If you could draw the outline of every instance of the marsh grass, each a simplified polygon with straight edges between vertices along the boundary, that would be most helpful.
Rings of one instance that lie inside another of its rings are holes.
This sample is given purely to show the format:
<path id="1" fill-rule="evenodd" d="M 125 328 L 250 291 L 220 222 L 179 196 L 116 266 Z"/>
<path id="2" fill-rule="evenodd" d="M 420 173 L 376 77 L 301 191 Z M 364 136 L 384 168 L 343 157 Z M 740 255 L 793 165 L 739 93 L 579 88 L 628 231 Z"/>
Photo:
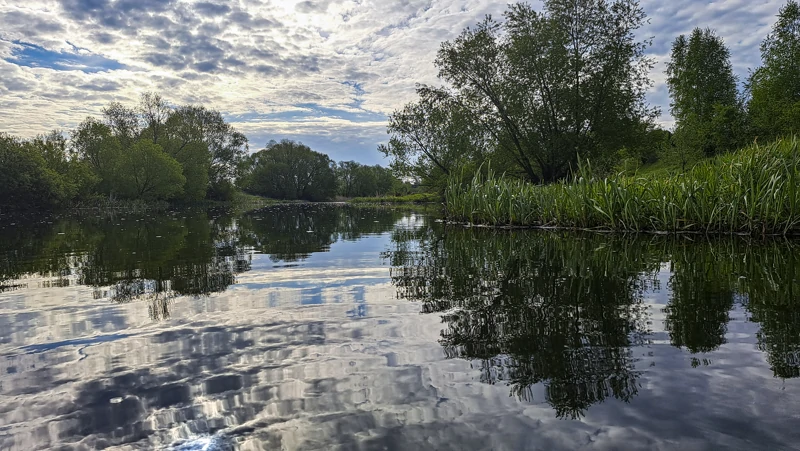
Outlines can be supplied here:
<path id="1" fill-rule="evenodd" d="M 467 185 L 452 179 L 445 192 L 446 213 L 449 220 L 496 226 L 549 226 L 570 228 L 633 231 L 775 234 L 800 233 L 800 157 L 797 137 L 765 145 L 752 145 L 738 152 L 701 162 L 686 173 L 676 176 L 619 176 L 602 178 L 594 176 L 588 163 L 581 165 L 572 179 L 547 186 L 540 186 L 495 174 L 490 170 L 485 177 L 479 171 Z"/>

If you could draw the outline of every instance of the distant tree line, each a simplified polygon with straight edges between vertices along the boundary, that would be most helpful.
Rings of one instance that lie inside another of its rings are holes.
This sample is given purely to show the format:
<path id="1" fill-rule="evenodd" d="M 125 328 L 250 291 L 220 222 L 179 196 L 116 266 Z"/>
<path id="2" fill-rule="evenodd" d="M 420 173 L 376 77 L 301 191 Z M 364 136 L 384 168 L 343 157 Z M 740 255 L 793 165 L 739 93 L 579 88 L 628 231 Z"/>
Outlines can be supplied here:
<path id="1" fill-rule="evenodd" d="M 568 177 L 581 161 L 590 160 L 594 170 L 617 170 L 631 162 L 634 166 L 662 161 L 684 168 L 698 159 L 732 151 L 754 140 L 769 141 L 800 131 L 800 5 L 791 0 L 782 8 L 772 31 L 761 44 L 762 66 L 752 71 L 742 88 L 732 69 L 729 51 L 722 38 L 712 29 L 696 29 L 688 36 L 679 36 L 674 42 L 666 73 L 675 125 L 670 132 L 655 124 L 659 111 L 646 103 L 645 94 L 652 84 L 648 74 L 655 62 L 644 54 L 651 41 L 636 37 L 647 16 L 637 0 L 545 0 L 541 12 L 526 3 L 510 4 L 501 22 L 490 17 L 441 45 L 435 61 L 443 86 L 418 86 L 418 99 L 390 115 L 388 124 L 389 142 L 378 149 L 392 160 L 392 168 L 401 176 L 413 177 L 432 189 L 442 189 L 448 177 L 472 176 L 477 168 L 490 166 L 496 171 L 519 176 L 536 183 L 549 183 Z"/>
<path id="2" fill-rule="evenodd" d="M 188 202 L 202 200 L 231 200 L 237 189 L 278 199 L 330 200 L 336 197 L 381 196 L 394 193 L 406 194 L 411 186 L 395 178 L 391 170 L 378 166 L 367 166 L 351 161 L 336 164 L 327 156 L 293 141 L 270 142 L 265 149 L 248 155 L 248 138 L 225 121 L 220 112 L 196 105 L 171 106 L 158 94 L 144 93 L 137 106 L 131 108 L 115 101 L 104 108 L 102 118 L 87 118 L 68 134 L 56 131 L 25 140 L 0 132 L 0 206 L 44 207 L 99 198 L 157 200 Z"/>
<path id="3" fill-rule="evenodd" d="M 246 192 L 277 199 L 319 201 L 330 200 L 338 196 L 347 198 L 406 194 L 412 190 L 411 185 L 396 178 L 391 170 L 378 165 L 370 166 L 351 161 L 334 162 L 327 155 L 314 151 L 304 144 L 290 140 L 270 141 L 264 149 L 254 153 L 245 159 L 241 186 Z"/>

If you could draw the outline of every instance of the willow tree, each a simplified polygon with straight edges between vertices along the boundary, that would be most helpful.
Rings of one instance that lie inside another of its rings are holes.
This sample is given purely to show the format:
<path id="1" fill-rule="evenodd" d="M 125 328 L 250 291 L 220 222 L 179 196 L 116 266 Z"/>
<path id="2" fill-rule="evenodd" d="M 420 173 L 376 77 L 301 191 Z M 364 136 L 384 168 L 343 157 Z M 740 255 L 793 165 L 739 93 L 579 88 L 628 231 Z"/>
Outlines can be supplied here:
<path id="1" fill-rule="evenodd" d="M 475 118 L 491 136 L 499 151 L 506 153 L 533 182 L 550 182 L 566 176 L 578 158 L 602 158 L 618 150 L 649 127 L 658 112 L 646 103 L 645 94 L 651 83 L 647 75 L 653 63 L 644 55 L 650 41 L 637 39 L 636 33 L 647 17 L 636 0 L 546 0 L 542 12 L 525 3 L 510 4 L 502 23 L 488 17 L 474 28 L 468 28 L 456 39 L 442 44 L 435 62 L 441 79 L 449 84 Z"/>

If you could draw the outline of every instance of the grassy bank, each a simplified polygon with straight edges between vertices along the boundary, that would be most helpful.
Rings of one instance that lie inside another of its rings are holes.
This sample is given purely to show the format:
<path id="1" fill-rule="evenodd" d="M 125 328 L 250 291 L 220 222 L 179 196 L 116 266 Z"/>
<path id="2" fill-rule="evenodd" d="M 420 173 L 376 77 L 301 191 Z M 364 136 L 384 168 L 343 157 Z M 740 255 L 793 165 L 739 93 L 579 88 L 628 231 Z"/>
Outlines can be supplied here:
<path id="1" fill-rule="evenodd" d="M 429 203 L 440 202 L 441 200 L 439 195 L 428 193 L 419 193 L 417 194 L 413 194 L 402 196 L 369 197 L 361 197 L 350 199 L 349 202 L 354 204 L 365 203 L 390 203 L 394 204 L 399 203 Z"/>
<path id="2" fill-rule="evenodd" d="M 738 152 L 699 163 L 688 172 L 677 176 L 622 176 L 603 178 L 592 176 L 590 167 L 582 167 L 572 180 L 546 186 L 539 186 L 489 173 L 485 178 L 477 174 L 466 186 L 453 181 L 447 188 L 445 198 L 448 220 L 490 225 L 541 226 L 628 231 L 644 231 L 771 234 L 800 233 L 800 156 L 798 139 L 793 138 L 766 145 L 753 145 Z"/>

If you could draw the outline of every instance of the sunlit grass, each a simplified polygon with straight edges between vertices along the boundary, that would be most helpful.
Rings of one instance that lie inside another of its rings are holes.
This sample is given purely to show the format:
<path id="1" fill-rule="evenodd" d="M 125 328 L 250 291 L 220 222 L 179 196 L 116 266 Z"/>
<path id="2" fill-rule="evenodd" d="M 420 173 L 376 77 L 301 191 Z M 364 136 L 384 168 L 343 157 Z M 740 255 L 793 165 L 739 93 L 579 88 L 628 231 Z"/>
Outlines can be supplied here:
<path id="1" fill-rule="evenodd" d="M 753 145 L 738 152 L 702 162 L 684 174 L 673 176 L 619 176 L 602 178 L 594 176 L 588 164 L 579 168 L 573 179 L 548 186 L 538 186 L 519 180 L 497 175 L 490 171 L 484 177 L 480 172 L 465 186 L 453 178 L 445 193 L 446 211 L 449 219 L 477 224 L 531 226 L 550 226 L 628 231 L 657 231 L 674 232 L 689 231 L 715 233 L 783 234 L 800 231 L 800 157 L 797 137 L 765 145 Z"/>

